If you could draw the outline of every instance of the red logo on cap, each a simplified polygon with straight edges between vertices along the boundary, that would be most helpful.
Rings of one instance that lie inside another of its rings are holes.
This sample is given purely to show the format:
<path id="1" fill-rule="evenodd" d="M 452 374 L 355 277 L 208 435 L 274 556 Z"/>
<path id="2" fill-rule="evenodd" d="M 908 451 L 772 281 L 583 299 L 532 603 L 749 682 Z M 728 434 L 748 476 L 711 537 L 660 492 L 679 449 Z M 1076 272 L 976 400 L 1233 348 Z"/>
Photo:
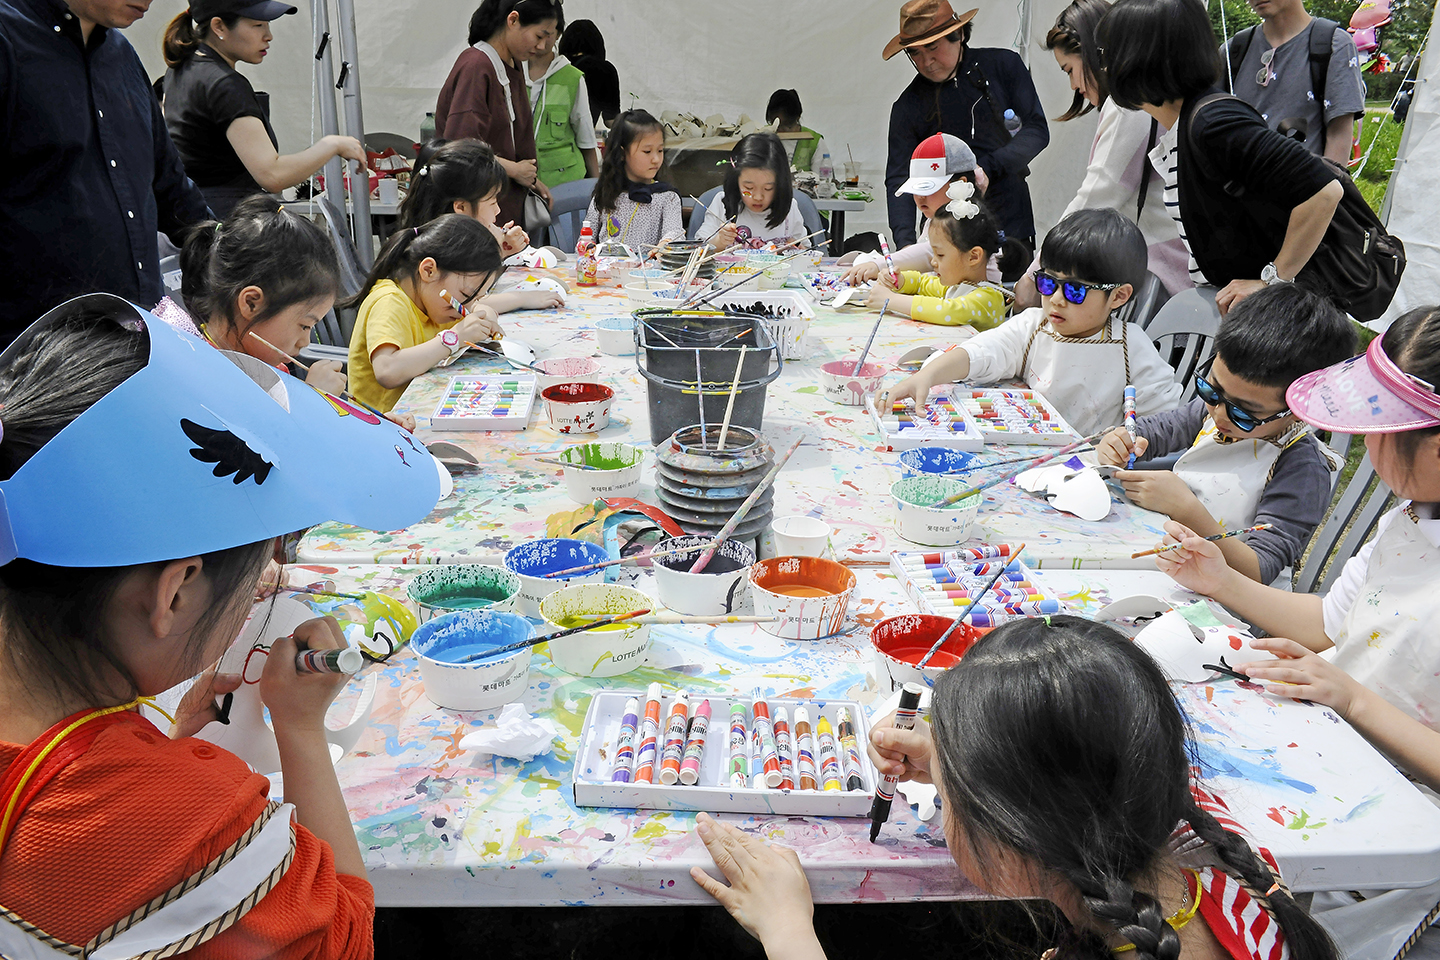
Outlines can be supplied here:
<path id="1" fill-rule="evenodd" d="M 940 163 L 931 163 L 931 170 L 938 170 L 940 167 Z"/>

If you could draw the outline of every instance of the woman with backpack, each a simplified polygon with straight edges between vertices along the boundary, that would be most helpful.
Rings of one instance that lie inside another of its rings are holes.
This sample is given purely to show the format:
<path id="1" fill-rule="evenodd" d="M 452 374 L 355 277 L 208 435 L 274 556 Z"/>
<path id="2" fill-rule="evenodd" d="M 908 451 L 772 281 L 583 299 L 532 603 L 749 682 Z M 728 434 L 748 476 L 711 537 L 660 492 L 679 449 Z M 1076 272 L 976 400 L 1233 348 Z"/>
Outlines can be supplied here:
<path id="1" fill-rule="evenodd" d="M 1221 67 L 1215 38 L 1204 7 L 1189 0 L 1119 0 L 1100 24 L 1097 37 L 1110 94 L 1119 107 L 1144 110 L 1166 130 L 1149 157 L 1164 180 L 1163 195 L 1190 253 L 1191 280 L 1219 288 L 1215 301 L 1221 312 L 1269 284 L 1295 281 L 1330 298 L 1360 320 L 1382 313 L 1404 262 L 1401 250 L 1389 277 L 1375 274 L 1377 240 L 1390 241 L 1360 198 L 1358 210 L 1351 201 L 1360 196 L 1343 172 L 1306 150 L 1304 146 L 1271 130 L 1252 107 L 1220 89 Z M 1366 213 L 1373 222 L 1368 241 L 1364 238 Z"/>

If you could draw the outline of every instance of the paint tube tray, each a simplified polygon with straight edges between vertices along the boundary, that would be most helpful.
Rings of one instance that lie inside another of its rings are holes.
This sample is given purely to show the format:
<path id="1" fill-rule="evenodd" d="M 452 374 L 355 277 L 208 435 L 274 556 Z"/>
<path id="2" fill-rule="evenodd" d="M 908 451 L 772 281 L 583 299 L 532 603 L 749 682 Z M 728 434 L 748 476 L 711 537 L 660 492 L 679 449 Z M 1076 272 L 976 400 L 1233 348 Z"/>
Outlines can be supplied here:
<path id="1" fill-rule="evenodd" d="M 525 429 L 535 404 L 537 379 L 534 375 L 522 376 L 455 376 L 451 378 L 442 397 L 432 415 L 429 426 L 433 430 L 493 430 L 516 431 Z"/>
<path id="2" fill-rule="evenodd" d="M 1070 425 L 1044 395 L 1022 383 L 1015 386 L 979 388 L 960 383 L 951 388 L 952 401 L 985 443 L 1062 446 L 1076 442 L 1083 436 Z"/>
<path id="3" fill-rule="evenodd" d="M 925 446 L 930 446 L 969 451 L 978 451 L 984 448 L 985 442 L 972 420 L 965 416 L 951 396 L 950 386 L 932 389 L 925 413 L 918 424 L 908 416 L 882 415 L 876 410 L 874 394 L 865 398 L 866 409 L 885 446 L 893 450 L 904 450 Z"/>
<path id="4" fill-rule="evenodd" d="M 823 715 L 834 727 L 839 708 L 846 707 L 854 720 L 863 789 L 852 791 L 831 791 L 729 786 L 727 776 L 730 707 L 736 702 L 746 705 L 747 731 L 752 720 L 749 697 L 690 695 L 692 713 L 705 698 L 710 700 L 711 717 L 697 785 L 665 785 L 658 781 L 664 737 L 664 724 L 673 700 L 668 690 L 662 700 L 661 719 L 654 783 L 611 782 L 614 750 L 628 698 L 635 697 L 644 709 L 646 690 L 608 690 L 595 693 L 588 708 L 577 749 L 573 777 L 573 789 L 576 806 L 685 811 L 729 812 L 799 816 L 868 817 L 873 799 L 876 773 L 864 749 L 869 737 L 869 721 L 859 702 L 839 699 L 807 700 L 776 697 L 767 699 L 772 715 L 778 707 L 788 710 L 793 738 L 794 708 L 805 707 L 810 711 L 812 729 Z M 814 746 L 819 765 L 818 737 Z M 640 745 L 637 733 L 636 754 Z"/>
<path id="5" fill-rule="evenodd" d="M 971 543 L 963 546 L 925 551 L 892 551 L 890 568 L 920 613 L 948 617 L 961 617 L 969 607 L 955 602 L 961 592 L 973 593 L 982 589 L 993 575 L 1001 556 L 994 550 L 1000 545 Z M 1024 617 L 1068 613 L 1068 605 L 1049 593 L 1043 580 L 1020 559 L 1008 563 L 1006 572 L 987 596 L 981 599 L 979 611 L 970 619 L 973 625 L 981 629 Z"/>

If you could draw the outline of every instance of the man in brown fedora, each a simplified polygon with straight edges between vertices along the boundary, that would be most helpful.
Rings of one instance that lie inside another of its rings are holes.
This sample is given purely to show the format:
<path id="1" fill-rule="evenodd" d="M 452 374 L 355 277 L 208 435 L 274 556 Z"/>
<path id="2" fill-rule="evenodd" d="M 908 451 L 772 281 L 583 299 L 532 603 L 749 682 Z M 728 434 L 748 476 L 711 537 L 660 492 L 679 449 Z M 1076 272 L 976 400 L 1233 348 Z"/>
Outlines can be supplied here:
<path id="1" fill-rule="evenodd" d="M 1029 162 L 1049 144 L 1046 120 L 1031 78 L 1021 58 L 1011 50 L 968 46 L 976 8 L 957 16 L 948 0 L 909 0 L 900 8 L 900 31 L 882 51 L 886 61 L 903 50 L 918 73 L 891 107 L 886 181 L 889 221 L 896 244 L 903 247 L 915 241 L 916 210 L 909 197 L 894 193 L 910 175 L 910 156 L 921 141 L 937 133 L 947 133 L 963 139 L 972 149 L 990 184 L 984 199 L 1008 237 L 1027 241 L 1033 248 L 1035 229 L 1031 200 L 1025 180 Z"/>

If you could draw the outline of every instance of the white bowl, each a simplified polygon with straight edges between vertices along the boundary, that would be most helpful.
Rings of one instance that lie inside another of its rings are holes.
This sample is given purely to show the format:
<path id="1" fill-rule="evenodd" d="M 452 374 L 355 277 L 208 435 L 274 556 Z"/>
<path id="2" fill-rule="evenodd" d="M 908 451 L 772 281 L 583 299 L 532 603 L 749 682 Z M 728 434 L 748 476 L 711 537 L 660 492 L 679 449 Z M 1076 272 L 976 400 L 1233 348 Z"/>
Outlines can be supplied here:
<path id="1" fill-rule="evenodd" d="M 632 317 L 607 317 L 596 320 L 595 331 L 598 349 L 604 354 L 614 356 L 630 356 L 635 354 L 634 330 L 635 324 Z"/>
<path id="2" fill-rule="evenodd" d="M 476 564 L 444 564 L 428 567 L 411 579 L 407 586 L 408 597 L 415 606 L 421 623 L 443 614 L 463 610 L 511 611 L 520 588 L 518 575 L 502 567 Z"/>
<path id="3" fill-rule="evenodd" d="M 861 366 L 858 374 L 852 374 L 855 368 L 855 360 L 839 360 L 826 363 L 820 368 L 819 377 L 823 395 L 833 402 L 848 406 L 863 406 L 867 395 L 874 393 L 884 378 L 886 368 L 880 364 L 867 362 Z"/>
<path id="4" fill-rule="evenodd" d="M 549 422 L 557 432 L 567 435 L 594 433 L 604 429 L 610 423 L 610 412 L 614 399 L 614 391 L 609 387 L 595 382 L 565 382 L 543 389 L 541 395 Z"/>
<path id="5" fill-rule="evenodd" d="M 678 275 L 672 275 L 657 282 L 652 280 L 648 286 L 643 282 L 625 284 L 623 288 L 633 306 L 639 308 L 672 308 L 679 305 L 686 298 L 706 285 L 700 282 L 693 283 L 677 297 L 674 292 L 679 281 Z"/>
<path id="6" fill-rule="evenodd" d="M 561 462 L 594 466 L 600 469 L 582 469 L 578 466 L 563 468 L 568 496 L 578 503 L 590 503 L 599 498 L 633 496 L 639 488 L 644 459 L 644 449 L 630 444 L 594 442 L 567 448 L 556 456 Z"/>
<path id="7" fill-rule="evenodd" d="M 456 662 L 466 656 L 534 637 L 534 626 L 525 618 L 509 612 L 485 610 L 463 610 L 438 616 L 422 625 L 412 637 L 410 645 L 417 655 L 421 677 L 427 697 L 438 706 L 460 710 L 490 709 L 521 699 L 527 688 L 532 649 L 528 647 L 500 657 L 466 663 Z"/>
<path id="8" fill-rule="evenodd" d="M 688 570 L 700 553 L 697 548 L 711 541 L 708 536 L 683 536 L 663 540 L 652 549 L 656 552 L 689 548 L 689 552 L 651 562 L 660 600 L 666 608 L 683 614 L 700 616 L 732 614 L 744 594 L 749 569 L 756 561 L 755 552 L 742 542 L 733 539 L 723 542 L 703 572 L 691 575 Z"/>
<path id="9" fill-rule="evenodd" d="M 548 644 L 550 658 L 557 668 L 576 676 L 609 677 L 627 673 L 642 665 L 650 636 L 650 625 L 618 625 L 571 635 Z M 654 609 L 657 605 L 655 600 L 640 590 L 616 584 L 584 584 L 562 589 L 550 594 L 540 603 L 540 615 L 554 631 L 576 625 L 569 618 L 592 614 L 619 614 L 641 609 Z"/>
<path id="10" fill-rule="evenodd" d="M 605 569 L 596 570 L 581 574 L 551 578 L 544 574 L 610 560 L 608 553 L 598 545 L 582 540 L 558 538 L 548 538 L 529 541 L 519 544 L 506 553 L 503 562 L 505 568 L 517 574 L 520 579 L 520 590 L 515 599 L 515 610 L 523 616 L 540 617 L 539 603 L 552 592 L 573 584 L 603 582 Z"/>
<path id="11" fill-rule="evenodd" d="M 901 537 L 914 543 L 935 546 L 952 546 L 968 540 L 983 497 L 979 492 L 957 503 L 938 508 L 929 505 L 970 488 L 971 484 L 958 480 L 935 476 L 920 475 L 892 483 L 891 494 L 896 506 L 896 527 Z"/>
<path id="12" fill-rule="evenodd" d="M 778 556 L 822 556 L 828 545 L 832 529 L 826 522 L 814 517 L 794 515 L 773 519 L 771 526 Z"/>
<path id="13" fill-rule="evenodd" d="M 537 361 L 533 364 L 546 372 L 537 376 L 537 389 L 542 391 L 549 387 L 568 382 L 600 382 L 601 365 L 591 357 L 556 357 Z"/>
<path id="14" fill-rule="evenodd" d="M 778 557 L 758 562 L 750 568 L 749 579 L 756 614 L 781 618 L 778 622 L 761 624 L 762 629 L 779 637 L 793 639 L 816 639 L 838 633 L 843 627 L 848 603 L 858 580 L 849 569 L 836 562 L 816 557 Z M 799 596 L 781 591 L 798 589 L 824 591 L 811 596 Z"/>

